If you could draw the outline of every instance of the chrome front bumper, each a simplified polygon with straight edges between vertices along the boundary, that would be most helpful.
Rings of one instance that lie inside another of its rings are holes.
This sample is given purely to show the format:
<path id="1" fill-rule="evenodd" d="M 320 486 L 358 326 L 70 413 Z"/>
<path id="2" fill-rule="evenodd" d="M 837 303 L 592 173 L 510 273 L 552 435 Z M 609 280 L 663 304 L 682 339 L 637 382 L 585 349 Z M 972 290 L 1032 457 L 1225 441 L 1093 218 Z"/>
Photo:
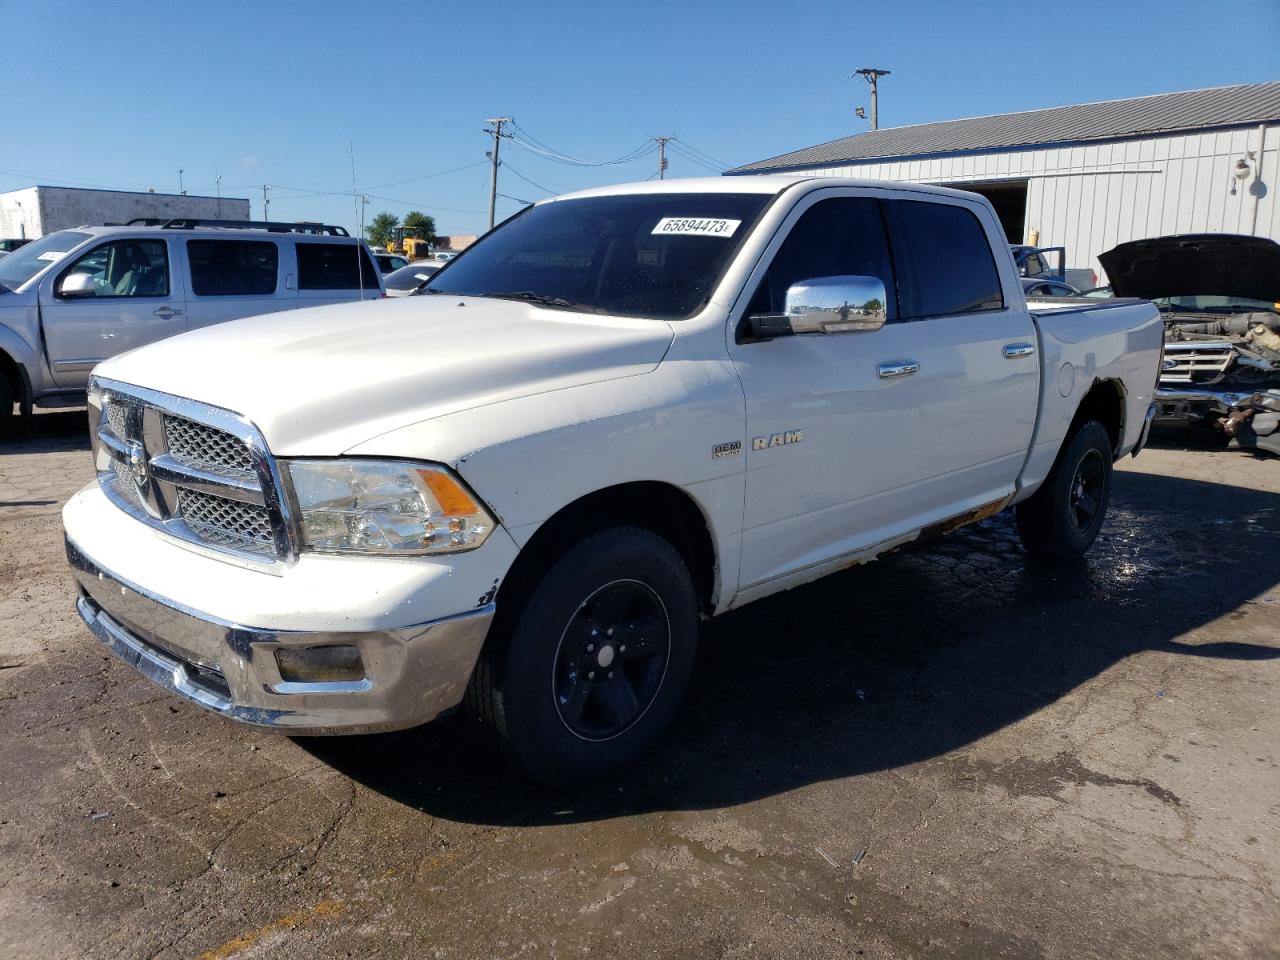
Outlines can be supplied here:
<path id="1" fill-rule="evenodd" d="M 65 549 L 78 586 L 77 611 L 93 633 L 111 651 L 160 686 L 220 715 L 251 725 L 297 735 L 355 734 L 405 728 L 424 723 L 460 704 L 493 616 L 493 603 L 459 615 L 415 626 L 382 631 L 342 632 L 277 631 L 231 624 L 159 597 L 99 566 L 67 537 Z M 356 647 L 364 676 L 356 679 L 299 682 L 282 678 L 277 650 L 304 651 L 328 647 Z"/>
<path id="2" fill-rule="evenodd" d="M 1228 390 L 1210 386 L 1179 387 L 1162 385 L 1157 388 L 1155 396 L 1157 408 L 1156 420 L 1163 425 L 1180 423 L 1193 424 L 1228 415 L 1232 408 L 1246 403 L 1260 392 L 1264 397 L 1270 397 L 1280 401 L 1280 390 L 1272 388 L 1253 391 Z"/>

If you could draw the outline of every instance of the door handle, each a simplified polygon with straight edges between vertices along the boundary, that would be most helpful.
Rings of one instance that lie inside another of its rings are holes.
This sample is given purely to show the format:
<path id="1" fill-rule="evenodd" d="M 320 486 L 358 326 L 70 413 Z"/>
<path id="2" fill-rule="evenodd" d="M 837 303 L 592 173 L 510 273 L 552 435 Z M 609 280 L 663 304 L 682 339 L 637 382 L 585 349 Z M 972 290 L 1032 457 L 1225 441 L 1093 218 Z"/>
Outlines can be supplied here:
<path id="1" fill-rule="evenodd" d="M 167 319 L 182 314 L 183 310 L 174 309 L 167 306 L 164 306 L 153 311 L 153 315 L 162 319 Z"/>
<path id="2" fill-rule="evenodd" d="M 877 370 L 879 379 L 889 379 L 910 376 L 919 371 L 919 363 L 910 360 L 879 364 Z"/>
<path id="3" fill-rule="evenodd" d="M 1021 343 L 1006 344 L 1003 348 L 1003 356 L 1007 359 L 1015 359 L 1034 355 L 1036 347 L 1030 343 L 1021 342 Z"/>

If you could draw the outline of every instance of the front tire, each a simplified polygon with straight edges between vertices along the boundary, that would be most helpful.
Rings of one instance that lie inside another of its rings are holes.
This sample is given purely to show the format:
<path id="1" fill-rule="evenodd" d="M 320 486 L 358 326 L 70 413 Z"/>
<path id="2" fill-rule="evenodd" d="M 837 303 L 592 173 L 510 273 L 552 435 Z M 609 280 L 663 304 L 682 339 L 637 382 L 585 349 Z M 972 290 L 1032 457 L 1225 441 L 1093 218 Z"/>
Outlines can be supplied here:
<path id="1" fill-rule="evenodd" d="M 569 549 L 529 590 L 505 633 L 488 644 L 475 671 L 467 698 L 468 711 L 481 727 L 497 735 L 529 776 L 548 784 L 582 784 L 629 764 L 655 744 L 673 720 L 692 673 L 698 628 L 698 601 L 692 578 L 680 553 L 657 533 L 635 528 L 616 528 L 592 535 Z"/>
<path id="2" fill-rule="evenodd" d="M 1065 560 L 1076 560 L 1084 556 L 1096 538 L 1106 514 L 1111 490 L 1113 459 L 1110 436 L 1102 423 L 1088 420 L 1069 439 L 1049 476 L 1033 496 L 1016 507 L 1017 530 L 1024 548 L 1030 553 Z"/>

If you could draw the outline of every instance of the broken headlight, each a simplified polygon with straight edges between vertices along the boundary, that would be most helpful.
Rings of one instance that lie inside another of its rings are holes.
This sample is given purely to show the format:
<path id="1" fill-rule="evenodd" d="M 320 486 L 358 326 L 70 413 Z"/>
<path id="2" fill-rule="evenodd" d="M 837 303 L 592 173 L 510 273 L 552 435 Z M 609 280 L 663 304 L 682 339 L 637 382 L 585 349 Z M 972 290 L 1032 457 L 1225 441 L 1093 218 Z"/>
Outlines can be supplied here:
<path id="1" fill-rule="evenodd" d="M 481 545 L 493 529 L 494 520 L 448 468 L 433 464 L 359 459 L 291 460 L 282 463 L 290 482 L 304 549 L 320 552 L 389 555 L 441 554 L 473 549 Z"/>

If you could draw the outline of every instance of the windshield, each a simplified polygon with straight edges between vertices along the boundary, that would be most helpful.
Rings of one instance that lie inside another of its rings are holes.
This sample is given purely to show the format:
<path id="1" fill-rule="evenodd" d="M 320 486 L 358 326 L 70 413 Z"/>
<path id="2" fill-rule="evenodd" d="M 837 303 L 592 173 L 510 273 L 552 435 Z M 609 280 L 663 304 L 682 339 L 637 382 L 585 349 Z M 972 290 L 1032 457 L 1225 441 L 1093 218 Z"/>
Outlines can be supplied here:
<path id="1" fill-rule="evenodd" d="M 1277 311 L 1278 307 L 1277 303 L 1254 299 L 1221 295 L 1189 295 L 1157 298 L 1153 301 L 1161 307 L 1180 311 L 1211 312 Z"/>
<path id="2" fill-rule="evenodd" d="M 773 194 L 661 193 L 594 197 L 549 202 L 526 209 L 476 243 L 429 282 L 423 292 L 519 299 L 554 307 L 625 316 L 673 319 L 690 317 L 705 305 L 732 256 Z"/>
<path id="3" fill-rule="evenodd" d="M 385 285 L 388 289 L 403 290 L 410 290 L 419 286 L 434 273 L 439 270 L 442 264 L 434 263 L 424 263 L 422 264 L 411 264 L 387 274 L 384 278 Z"/>
<path id="4" fill-rule="evenodd" d="M 8 290 L 15 289 L 52 264 L 60 260 L 70 251 L 85 240 L 89 239 L 90 234 L 76 231 L 59 231 L 27 244 L 0 260 L 0 286 Z"/>

